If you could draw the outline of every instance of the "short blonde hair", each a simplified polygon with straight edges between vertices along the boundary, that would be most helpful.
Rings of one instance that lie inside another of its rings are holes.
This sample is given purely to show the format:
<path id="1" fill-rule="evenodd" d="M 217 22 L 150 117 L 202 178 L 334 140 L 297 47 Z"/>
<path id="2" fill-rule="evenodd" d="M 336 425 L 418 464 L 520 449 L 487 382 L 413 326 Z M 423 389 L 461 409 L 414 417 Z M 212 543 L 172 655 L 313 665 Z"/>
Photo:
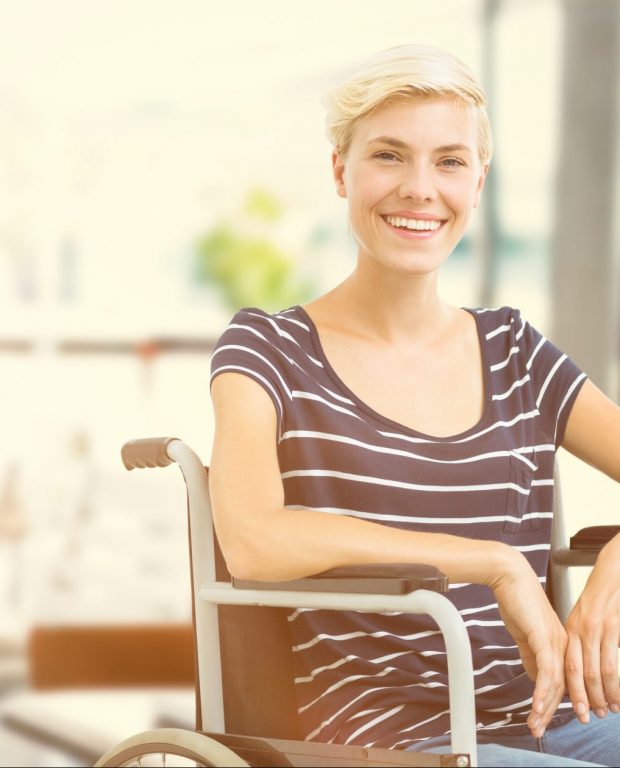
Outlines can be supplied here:
<path id="1" fill-rule="evenodd" d="M 323 100 L 327 109 L 326 122 L 327 135 L 334 148 L 343 156 L 348 152 L 354 130 L 358 122 L 379 106 L 389 100 L 411 96 L 431 98 L 436 97 L 459 99 L 472 107 L 477 127 L 479 156 L 483 165 L 489 163 L 492 153 L 492 135 L 486 107 L 486 95 L 468 67 L 455 57 L 440 49 L 425 45 L 409 44 L 386 49 L 366 60 L 343 82 L 327 94 Z"/>

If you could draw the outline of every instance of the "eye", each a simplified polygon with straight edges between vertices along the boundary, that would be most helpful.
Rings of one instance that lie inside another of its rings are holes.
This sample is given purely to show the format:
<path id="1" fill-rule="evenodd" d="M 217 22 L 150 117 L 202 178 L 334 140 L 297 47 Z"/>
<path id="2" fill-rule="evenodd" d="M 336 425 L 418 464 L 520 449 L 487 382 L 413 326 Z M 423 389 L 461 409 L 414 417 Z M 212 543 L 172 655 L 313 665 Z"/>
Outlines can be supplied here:
<path id="1" fill-rule="evenodd" d="M 440 161 L 440 164 L 450 168 L 464 167 L 467 164 L 459 158 L 449 157 L 451 158 L 445 158 Z"/>
<path id="2" fill-rule="evenodd" d="M 391 152 L 387 151 L 383 151 L 376 153 L 373 157 L 376 159 L 392 161 L 393 160 L 399 160 L 398 156 Z"/>

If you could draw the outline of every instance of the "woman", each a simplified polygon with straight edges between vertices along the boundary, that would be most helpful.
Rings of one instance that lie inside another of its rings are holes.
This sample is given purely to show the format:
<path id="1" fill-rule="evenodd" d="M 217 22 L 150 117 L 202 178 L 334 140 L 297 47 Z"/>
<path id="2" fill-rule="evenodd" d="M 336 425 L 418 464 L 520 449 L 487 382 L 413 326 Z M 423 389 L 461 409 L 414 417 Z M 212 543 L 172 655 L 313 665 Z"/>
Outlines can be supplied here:
<path id="1" fill-rule="evenodd" d="M 219 341 L 211 365 L 216 428 L 211 467 L 211 488 L 217 532 L 232 574 L 266 581 L 296 578 L 339 566 L 383 562 L 423 562 L 435 565 L 450 577 L 450 596 L 468 624 L 474 659 L 480 765 L 569 765 L 552 753 L 608 764 L 620 749 L 620 719 L 606 713 L 620 710 L 616 654 L 620 629 L 620 537 L 606 545 L 565 629 L 552 610 L 544 591 L 551 522 L 554 453 L 559 444 L 620 481 L 620 410 L 592 385 L 575 365 L 510 308 L 474 310 L 449 307 L 438 295 L 438 272 L 462 236 L 480 198 L 492 153 L 484 94 L 467 68 L 447 53 L 423 46 L 403 46 L 375 56 L 329 96 L 327 122 L 336 192 L 348 201 L 351 230 L 358 246 L 357 266 L 347 280 L 313 302 L 270 315 L 256 308 L 239 311 Z M 446 750 L 448 723 L 446 659 L 436 627 L 427 617 L 297 610 L 289 618 L 296 660 L 299 711 L 309 739 L 397 748 Z"/>

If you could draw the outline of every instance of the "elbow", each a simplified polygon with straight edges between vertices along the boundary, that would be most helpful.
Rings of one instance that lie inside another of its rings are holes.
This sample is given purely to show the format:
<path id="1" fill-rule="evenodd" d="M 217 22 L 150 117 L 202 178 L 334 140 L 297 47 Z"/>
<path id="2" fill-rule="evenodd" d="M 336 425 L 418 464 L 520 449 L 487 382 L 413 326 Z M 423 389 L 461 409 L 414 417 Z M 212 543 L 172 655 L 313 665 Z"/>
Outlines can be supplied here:
<path id="1" fill-rule="evenodd" d="M 238 579 L 251 580 L 266 580 L 258 566 L 256 559 L 252 555 L 252 553 L 240 548 L 236 548 L 232 551 L 229 551 L 224 555 L 227 567 L 231 576 Z"/>
<path id="2" fill-rule="evenodd" d="M 272 553 L 276 550 L 265 543 L 265 531 L 260 532 L 242 531 L 237 530 L 233 535 L 219 537 L 221 550 L 229 572 L 232 576 L 239 579 L 267 581 L 276 580 L 274 575 L 277 568 L 276 559 Z"/>

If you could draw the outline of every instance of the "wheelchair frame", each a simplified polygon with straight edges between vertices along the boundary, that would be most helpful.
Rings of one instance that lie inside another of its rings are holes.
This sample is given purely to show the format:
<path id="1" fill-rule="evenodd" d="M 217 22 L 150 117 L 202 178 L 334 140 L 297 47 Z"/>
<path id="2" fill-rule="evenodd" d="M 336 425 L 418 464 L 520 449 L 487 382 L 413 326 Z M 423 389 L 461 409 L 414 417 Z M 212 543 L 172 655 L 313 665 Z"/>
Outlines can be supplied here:
<path id="1" fill-rule="evenodd" d="M 463 620 L 454 606 L 445 596 L 434 591 L 417 588 L 404 594 L 379 594 L 374 591 L 379 584 L 407 576 L 406 567 L 390 566 L 382 571 L 376 566 L 332 570 L 324 575 L 335 575 L 336 580 L 326 579 L 316 592 L 317 580 L 298 580 L 286 583 L 218 581 L 216 577 L 216 549 L 208 485 L 208 473 L 196 453 L 178 438 L 149 438 L 127 442 L 122 449 L 122 459 L 127 469 L 165 466 L 177 462 L 187 485 L 193 615 L 196 649 L 196 670 L 197 732 L 161 729 L 132 737 L 108 752 L 97 762 L 96 766 L 119 765 L 118 759 L 139 753 L 143 747 L 176 748 L 175 754 L 201 759 L 205 765 L 247 765 L 239 754 L 258 757 L 255 765 L 359 765 L 362 759 L 366 765 L 477 765 L 473 670 L 470 643 Z M 230 735 L 225 730 L 218 610 L 218 605 L 242 605 L 374 611 L 397 611 L 428 614 L 435 620 L 443 633 L 447 651 L 451 729 L 451 755 L 376 749 Z M 602 529 L 584 529 L 570 543 L 583 551 L 574 552 L 566 546 L 564 522 L 560 514 L 554 515 L 550 569 L 550 591 L 561 618 L 565 618 L 572 604 L 566 567 L 572 565 L 592 565 L 602 544 L 620 529 L 608 526 L 595 550 L 589 532 Z M 557 467 L 554 513 L 562 508 Z M 338 591 L 338 577 L 355 576 L 358 580 L 347 579 L 349 591 Z M 366 591 L 369 577 L 380 578 L 371 592 Z"/>

